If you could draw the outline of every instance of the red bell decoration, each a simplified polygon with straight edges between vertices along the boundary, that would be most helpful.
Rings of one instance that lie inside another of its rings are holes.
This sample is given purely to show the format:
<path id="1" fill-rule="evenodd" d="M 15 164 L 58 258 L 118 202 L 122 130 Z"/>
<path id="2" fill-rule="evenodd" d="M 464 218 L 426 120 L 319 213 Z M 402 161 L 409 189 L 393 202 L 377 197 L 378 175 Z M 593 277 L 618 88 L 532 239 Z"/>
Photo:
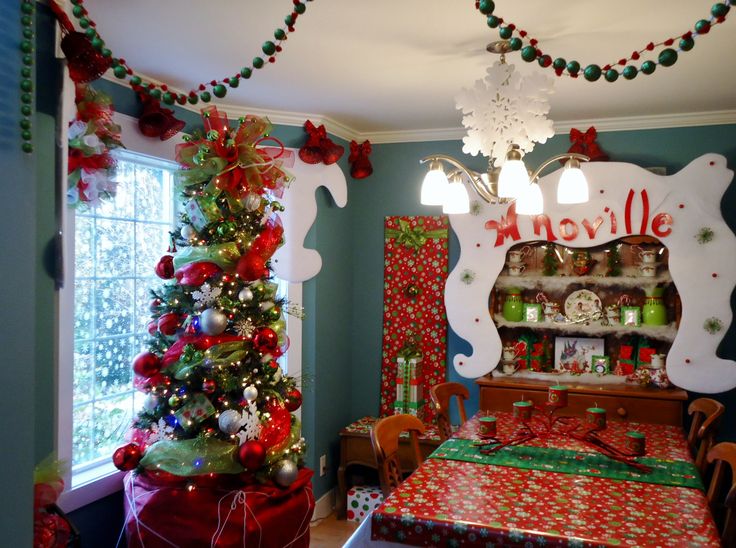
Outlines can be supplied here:
<path id="1" fill-rule="evenodd" d="M 259 469 L 265 461 L 266 455 L 266 447 L 261 441 L 255 440 L 248 440 L 239 446 L 237 454 L 239 463 L 247 470 L 245 471 L 253 472 Z"/>
<path id="2" fill-rule="evenodd" d="M 362 144 L 358 145 L 356 141 L 352 140 L 350 144 L 350 154 L 348 160 L 351 165 L 350 175 L 355 179 L 361 179 L 366 178 L 372 174 L 373 170 L 369 157 L 372 150 L 372 148 L 369 140 L 365 140 Z"/>
<path id="3" fill-rule="evenodd" d="M 302 404 L 302 394 L 298 389 L 294 388 L 288 392 L 284 401 L 284 405 L 289 412 L 293 412 L 300 408 Z"/>
<path id="4" fill-rule="evenodd" d="M 262 353 L 272 353 L 278 351 L 278 336 L 276 332 L 270 328 L 266 327 L 259 327 L 253 335 L 253 345 L 256 350 Z"/>
<path id="5" fill-rule="evenodd" d="M 170 279 L 174 277 L 174 273 L 173 256 L 169 255 L 164 255 L 159 261 L 155 268 L 156 275 L 163 279 Z"/>
<path id="6" fill-rule="evenodd" d="M 248 252 L 240 257 L 236 266 L 236 272 L 241 279 L 245 281 L 253 281 L 259 279 L 269 277 L 269 272 L 266 266 L 266 260 L 256 252 L 249 250 Z"/>
<path id="7" fill-rule="evenodd" d="M 174 117 L 174 111 L 170 109 L 162 108 L 159 101 L 147 94 L 142 93 L 138 95 L 143 103 L 143 112 L 140 117 L 138 123 L 139 128 L 142 134 L 148 137 L 154 138 L 158 138 L 162 141 L 166 140 L 174 136 L 185 127 L 186 123 Z"/>
<path id="8" fill-rule="evenodd" d="M 181 285 L 200 286 L 206 281 L 214 275 L 222 272 L 221 267 L 214 263 L 210 262 L 197 262 L 187 264 L 176 270 L 174 274 L 177 280 Z"/>
<path id="9" fill-rule="evenodd" d="M 277 446 L 286 440 L 290 433 L 291 429 L 291 415 L 287 409 L 277 399 L 272 399 L 266 405 L 265 410 L 270 414 L 270 419 L 262 425 L 260 440 L 267 449 Z"/>
<path id="10" fill-rule="evenodd" d="M 143 352 L 136 356 L 133 361 L 133 369 L 136 374 L 142 376 L 140 377 L 148 378 L 152 377 L 160 371 L 162 367 L 161 361 L 157 355 L 150 352 Z"/>
<path id="11" fill-rule="evenodd" d="M 305 163 L 312 164 L 316 164 L 322 162 L 327 165 L 337 162 L 344 153 L 344 147 L 336 144 L 328 137 L 324 125 L 317 127 L 308 119 L 305 123 L 304 128 L 308 135 L 306 143 L 299 149 L 299 156 Z"/>
<path id="12" fill-rule="evenodd" d="M 572 144 L 568 151 L 572 153 L 577 153 L 585 155 L 589 157 L 591 161 L 605 161 L 609 160 L 609 156 L 604 152 L 596 142 L 597 136 L 597 130 L 592 126 L 584 133 L 574 128 L 570 130 L 569 139 Z M 567 160 L 562 160 L 563 165 Z"/>
<path id="13" fill-rule="evenodd" d="M 177 330 L 181 324 L 181 315 L 171 312 L 170 313 L 166 313 L 160 316 L 158 320 L 158 329 L 163 335 L 167 336 L 171 336 L 175 335 Z"/>
<path id="14" fill-rule="evenodd" d="M 113 463 L 115 467 L 122 471 L 128 471 L 137 467 L 142 457 L 142 452 L 140 448 L 137 444 L 130 443 L 117 449 L 113 455 Z"/>

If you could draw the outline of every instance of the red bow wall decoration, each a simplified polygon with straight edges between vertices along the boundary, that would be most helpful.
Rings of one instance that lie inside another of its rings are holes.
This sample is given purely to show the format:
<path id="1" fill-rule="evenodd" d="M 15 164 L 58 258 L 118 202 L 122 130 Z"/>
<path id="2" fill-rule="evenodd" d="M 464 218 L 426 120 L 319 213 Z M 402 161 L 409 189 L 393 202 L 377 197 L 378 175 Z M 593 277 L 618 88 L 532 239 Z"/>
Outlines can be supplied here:
<path id="1" fill-rule="evenodd" d="M 358 145 L 356 141 L 352 140 L 350 144 L 350 153 L 348 161 L 351 163 L 351 169 L 350 173 L 353 178 L 358 179 L 362 179 L 371 175 L 373 171 L 371 163 L 368 157 L 372 150 L 371 144 L 369 140 L 365 140 L 362 144 Z"/>
<path id="2" fill-rule="evenodd" d="M 167 140 L 175 135 L 185 127 L 185 122 L 179 120 L 174 117 L 174 111 L 170 109 L 162 108 L 159 102 L 147 94 L 140 93 L 139 97 L 143 103 L 144 108 L 138 122 L 139 128 L 142 134 L 148 137 L 155 138 L 159 137 L 161 141 Z"/>
<path id="3" fill-rule="evenodd" d="M 583 154 L 589 157 L 591 161 L 605 161 L 609 160 L 609 156 L 605 153 L 595 141 L 597 138 L 597 130 L 592 126 L 584 133 L 574 128 L 571 129 L 569 138 L 572 144 L 568 152 Z"/>
<path id="4" fill-rule="evenodd" d="M 311 121 L 307 119 L 304 128 L 308 135 L 306 143 L 299 149 L 299 156 L 302 161 L 309 164 L 316 164 L 322 162 L 327 165 L 333 164 L 341 158 L 344 152 L 344 147 L 336 144 L 328 137 L 324 125 L 315 127 Z"/>

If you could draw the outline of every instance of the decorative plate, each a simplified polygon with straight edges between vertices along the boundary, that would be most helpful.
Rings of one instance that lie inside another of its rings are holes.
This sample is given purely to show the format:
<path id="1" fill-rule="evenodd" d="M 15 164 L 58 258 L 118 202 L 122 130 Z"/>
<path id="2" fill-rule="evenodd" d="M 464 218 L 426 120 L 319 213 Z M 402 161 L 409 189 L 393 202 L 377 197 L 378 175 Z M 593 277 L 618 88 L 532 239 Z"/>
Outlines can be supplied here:
<path id="1" fill-rule="evenodd" d="M 602 304 L 600 299 L 594 292 L 584 289 L 575 291 L 569 295 L 565 301 L 564 306 L 565 313 L 568 319 L 573 322 L 578 322 L 600 318 L 602 311 Z"/>

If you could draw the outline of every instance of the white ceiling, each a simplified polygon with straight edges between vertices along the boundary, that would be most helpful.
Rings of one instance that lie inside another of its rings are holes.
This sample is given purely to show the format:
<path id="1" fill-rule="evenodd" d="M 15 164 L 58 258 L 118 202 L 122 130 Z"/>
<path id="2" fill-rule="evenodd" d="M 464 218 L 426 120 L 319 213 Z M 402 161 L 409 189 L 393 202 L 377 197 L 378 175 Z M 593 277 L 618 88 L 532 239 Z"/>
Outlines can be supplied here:
<path id="1" fill-rule="evenodd" d="M 461 113 L 455 109 L 454 98 L 458 91 L 484 76 L 486 67 L 497 59 L 485 51 L 486 44 L 498 38 L 498 31 L 487 27 L 473 0 L 317 0 L 307 3 L 307 12 L 301 16 L 274 64 L 257 71 L 237 89 L 231 89 L 221 104 L 266 111 L 275 119 L 303 120 L 306 114 L 323 118 L 347 134 L 373 137 L 377 140 L 411 140 L 411 135 L 450 135 L 461 126 Z M 254 56 L 291 10 L 292 0 L 128 0 L 124 1 L 88 0 L 84 3 L 115 56 L 123 57 L 136 71 L 186 91 L 200 82 L 234 74 Z M 590 83 L 581 78 L 557 77 L 550 116 L 559 126 L 611 118 L 644 118 L 644 126 L 672 125 L 672 114 L 709 123 L 736 121 L 736 65 L 732 57 L 736 48 L 736 22 L 728 20 L 700 38 L 692 51 L 682 54 L 673 68 L 658 67 L 653 75 L 640 74 L 632 81 Z M 555 57 L 578 60 L 583 65 L 612 63 L 651 41 L 657 42 L 692 29 L 696 20 L 707 17 L 714 0 L 617 0 L 569 0 L 564 2 L 496 0 L 496 14 L 517 24 L 539 40 L 539 48 Z M 507 59 L 521 71 L 542 70 L 536 63 L 527 64 L 514 52 Z"/>

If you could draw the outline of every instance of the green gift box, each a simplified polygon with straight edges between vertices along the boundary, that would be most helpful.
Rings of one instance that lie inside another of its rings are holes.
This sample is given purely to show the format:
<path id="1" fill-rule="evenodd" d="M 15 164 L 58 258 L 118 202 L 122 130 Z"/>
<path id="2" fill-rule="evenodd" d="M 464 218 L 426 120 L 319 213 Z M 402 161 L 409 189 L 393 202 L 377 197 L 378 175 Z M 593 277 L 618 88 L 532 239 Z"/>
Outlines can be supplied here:
<path id="1" fill-rule="evenodd" d="M 216 203 L 215 198 L 207 196 L 201 196 L 189 200 L 185 206 L 185 210 L 189 218 L 191 223 L 198 232 L 211 223 L 219 219 L 223 215 Z"/>
<path id="2" fill-rule="evenodd" d="M 621 306 L 621 324 L 625 326 L 640 327 L 641 323 L 641 308 L 638 306 Z"/>
<path id="3" fill-rule="evenodd" d="M 528 322 L 538 322 L 542 321 L 543 317 L 542 312 L 542 305 L 538 303 L 524 303 L 523 308 L 523 321 Z"/>

